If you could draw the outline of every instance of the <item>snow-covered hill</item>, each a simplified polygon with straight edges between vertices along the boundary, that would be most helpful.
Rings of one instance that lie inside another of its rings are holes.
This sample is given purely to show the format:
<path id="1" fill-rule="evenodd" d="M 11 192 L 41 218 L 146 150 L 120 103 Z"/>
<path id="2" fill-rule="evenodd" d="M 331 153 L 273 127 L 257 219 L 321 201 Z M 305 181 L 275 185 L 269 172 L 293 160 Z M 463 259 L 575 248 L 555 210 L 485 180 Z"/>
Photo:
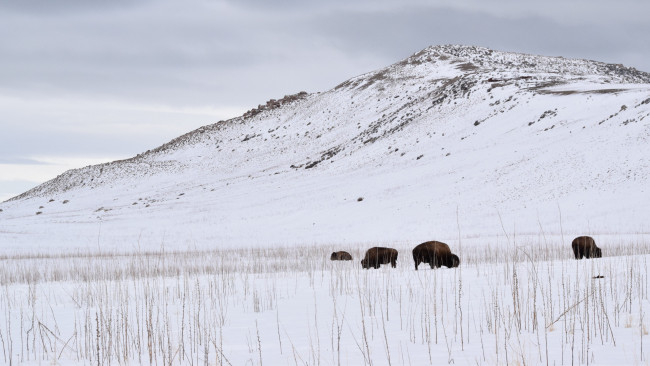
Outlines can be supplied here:
<path id="1" fill-rule="evenodd" d="M 637 234 L 645 232 L 650 211 L 650 74 L 614 64 L 500 52 L 478 47 L 438 46 L 426 49 L 394 65 L 349 80 L 324 93 L 298 94 L 267 102 L 237 118 L 205 126 L 130 159 L 70 171 L 0 205 L 0 241 L 6 250 L 81 248 L 192 247 L 362 242 L 377 243 L 454 239 L 483 240 L 507 233 L 519 235 L 544 233 Z"/>

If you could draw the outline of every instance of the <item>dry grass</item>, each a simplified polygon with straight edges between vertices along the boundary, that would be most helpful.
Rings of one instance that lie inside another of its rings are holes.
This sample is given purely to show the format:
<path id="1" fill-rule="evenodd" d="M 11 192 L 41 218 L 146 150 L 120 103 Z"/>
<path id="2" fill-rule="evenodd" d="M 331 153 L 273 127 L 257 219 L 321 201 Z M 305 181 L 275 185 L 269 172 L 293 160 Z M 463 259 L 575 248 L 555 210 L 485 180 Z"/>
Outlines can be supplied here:
<path id="1" fill-rule="evenodd" d="M 359 262 L 365 247 L 250 248 L 206 251 L 177 251 L 4 256 L 0 261 L 0 361 L 7 364 L 58 360 L 91 364 L 298 364 L 442 364 L 574 364 L 591 363 L 620 349 L 614 346 L 625 341 L 627 353 L 643 363 L 648 301 L 648 246 L 642 242 L 601 244 L 605 259 L 576 261 L 566 244 L 538 242 L 520 245 L 515 237 L 508 237 L 505 243 L 476 246 L 458 243 L 461 268 L 414 271 L 409 248 L 394 247 L 400 250 L 397 269 L 361 270 Z M 349 262 L 330 262 L 330 253 L 345 248 L 356 258 Z"/>

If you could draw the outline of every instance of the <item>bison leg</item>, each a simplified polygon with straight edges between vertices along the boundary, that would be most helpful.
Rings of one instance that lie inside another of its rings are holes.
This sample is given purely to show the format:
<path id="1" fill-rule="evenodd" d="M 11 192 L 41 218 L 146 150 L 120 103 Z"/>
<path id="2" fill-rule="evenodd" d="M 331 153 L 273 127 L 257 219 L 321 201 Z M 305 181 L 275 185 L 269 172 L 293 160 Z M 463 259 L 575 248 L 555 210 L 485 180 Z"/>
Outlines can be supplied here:
<path id="1" fill-rule="evenodd" d="M 420 261 L 418 261 L 417 259 L 413 261 L 415 261 L 415 270 L 418 270 L 418 267 L 420 263 Z"/>
<path id="2" fill-rule="evenodd" d="M 582 258 L 582 253 L 580 253 L 580 251 L 577 245 L 576 245 L 572 247 L 574 254 L 576 260 L 578 260 Z"/>

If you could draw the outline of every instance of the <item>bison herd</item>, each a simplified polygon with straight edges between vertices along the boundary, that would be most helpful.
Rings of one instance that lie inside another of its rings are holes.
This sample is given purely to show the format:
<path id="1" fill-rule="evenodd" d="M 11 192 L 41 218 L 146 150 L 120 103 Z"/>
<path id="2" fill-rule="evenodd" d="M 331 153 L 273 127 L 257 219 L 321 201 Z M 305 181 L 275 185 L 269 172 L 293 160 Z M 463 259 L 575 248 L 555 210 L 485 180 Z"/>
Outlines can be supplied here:
<path id="1" fill-rule="evenodd" d="M 416 271 L 420 263 L 428 263 L 432 269 L 439 268 L 444 265 L 449 268 L 454 268 L 460 266 L 460 260 L 458 256 L 452 253 L 450 248 L 447 244 L 437 241 L 427 241 L 416 246 L 412 251 Z M 378 269 L 383 264 L 390 264 L 395 269 L 398 252 L 395 248 L 378 247 L 374 247 L 367 250 L 364 257 L 361 261 L 362 268 L 366 269 L 373 268 Z M 572 241 L 572 249 L 576 259 L 588 258 L 602 258 L 602 252 L 600 248 L 596 246 L 594 239 L 588 236 L 579 236 Z M 344 251 L 338 251 L 331 254 L 330 260 L 352 260 L 351 254 Z"/>

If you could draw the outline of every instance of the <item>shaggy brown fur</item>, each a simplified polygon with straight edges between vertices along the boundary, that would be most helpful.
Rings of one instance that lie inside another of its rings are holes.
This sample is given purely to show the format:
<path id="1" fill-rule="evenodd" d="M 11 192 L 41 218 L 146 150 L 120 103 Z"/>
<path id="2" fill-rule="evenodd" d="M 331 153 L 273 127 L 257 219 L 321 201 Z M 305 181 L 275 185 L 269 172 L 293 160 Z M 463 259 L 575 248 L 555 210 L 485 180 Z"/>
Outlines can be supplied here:
<path id="1" fill-rule="evenodd" d="M 449 268 L 459 267 L 460 262 L 459 257 L 452 253 L 448 245 L 444 243 L 436 241 L 429 241 L 418 245 L 412 251 L 415 264 L 415 269 L 417 270 L 420 263 L 429 263 L 431 268 L 439 268 L 443 265 Z"/>
<path id="2" fill-rule="evenodd" d="M 588 236 L 582 236 L 575 238 L 572 242 L 572 248 L 576 259 L 589 258 L 602 258 L 602 253 L 601 249 L 596 246 L 594 239 Z"/>
<path id="3" fill-rule="evenodd" d="M 343 251 L 337 251 L 339 252 L 334 252 L 332 253 L 330 258 L 332 261 L 339 260 L 351 260 L 353 259 L 351 255 L 347 252 Z"/>
<path id="4" fill-rule="evenodd" d="M 397 267 L 396 266 L 396 260 L 398 256 L 398 251 L 392 248 L 378 247 L 374 247 L 367 250 L 364 257 L 361 261 L 362 268 L 367 269 L 371 267 L 376 269 L 380 268 L 380 264 L 386 264 L 390 263 L 393 268 Z"/>

